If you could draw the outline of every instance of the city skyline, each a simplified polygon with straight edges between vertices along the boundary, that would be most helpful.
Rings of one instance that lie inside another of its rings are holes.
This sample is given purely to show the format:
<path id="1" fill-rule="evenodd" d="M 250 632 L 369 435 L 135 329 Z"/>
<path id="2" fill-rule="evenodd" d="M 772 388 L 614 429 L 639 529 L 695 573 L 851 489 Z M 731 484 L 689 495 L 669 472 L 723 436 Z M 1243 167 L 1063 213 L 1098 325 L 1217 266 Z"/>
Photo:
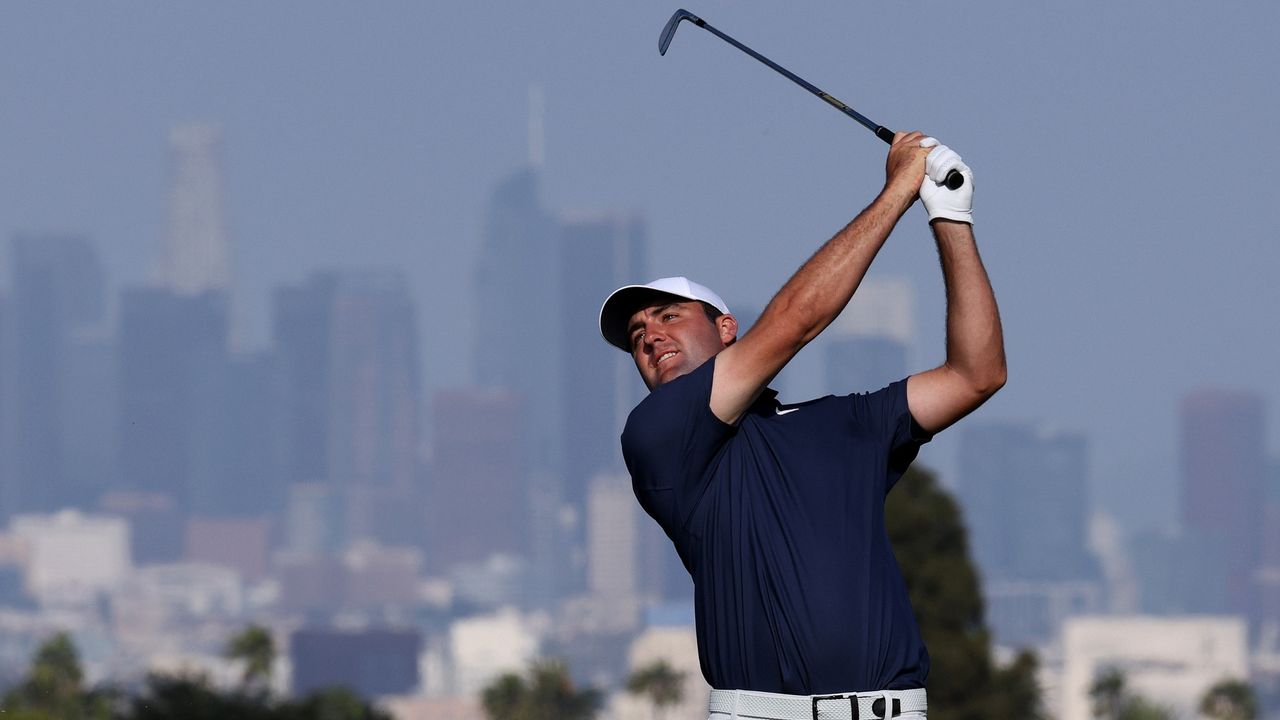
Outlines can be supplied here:
<path id="1" fill-rule="evenodd" d="M 546 8 L 396 3 L 359 11 L 321 3 L 301 10 L 233 2 L 201 7 L 113 9 L 52 4 L 22 6 L 0 32 L 0 98 L 15 111 L 0 118 L 0 233 L 71 232 L 99 242 L 113 289 L 143 281 L 167 229 L 165 137 L 173 126 L 206 120 L 222 127 L 226 215 L 248 348 L 264 346 L 270 289 L 328 266 L 406 267 L 416 302 L 434 308 L 466 295 L 493 181 L 524 165 L 530 155 L 529 87 L 539 87 L 545 204 L 640 213 L 650 226 L 650 275 L 687 274 L 717 289 L 732 305 L 762 307 L 792 269 L 869 200 L 878 187 L 884 148 L 857 126 L 763 69 L 698 35 L 659 58 L 655 38 L 671 9 L 565 1 Z M 1267 128 L 1280 118 L 1280 102 L 1264 74 L 1277 52 L 1261 33 L 1280 10 L 1260 1 L 1218 11 L 1184 2 L 1155 12 L 1097 2 L 1054 8 L 923 5 L 923 18 L 968 40 L 950 62 L 971 68 L 961 85 L 903 86 L 887 77 L 931 77 L 927 54 L 904 55 L 881 28 L 899 22 L 899 9 L 821 5 L 799 13 L 718 1 L 692 9 L 894 128 L 923 127 L 957 149 L 975 169 L 977 232 L 1005 316 L 1011 383 L 980 415 L 1053 422 L 1093 435 L 1094 495 L 1129 524 L 1164 527 L 1176 521 L 1176 401 L 1182 393 L 1207 385 L 1258 389 L 1273 407 L 1280 397 L 1270 369 L 1280 363 L 1280 342 L 1260 324 L 1265 308 L 1280 305 L 1270 270 L 1280 262 L 1262 209 L 1275 202 L 1264 173 L 1279 151 L 1264 142 L 1246 161 L 1219 145 L 1215 127 Z M 871 271 L 909 277 L 917 291 L 919 363 L 941 358 L 942 282 L 919 211 L 911 211 Z M 419 320 L 451 341 L 423 346 L 425 390 L 470 384 L 459 346 L 469 346 L 477 317 L 467 308 Z M 809 351 L 797 358 L 783 396 L 803 398 L 821 375 L 819 355 Z M 945 435 L 921 459 L 938 467 L 952 463 L 955 444 Z M 54 27 L 72 52 L 56 50 L 27 29 Z M 1280 448 L 1280 423 L 1269 424 L 1267 447 Z M 896 67 L 890 76 L 868 71 L 880 57 Z M 589 18 L 583 31 L 567 20 Z"/>

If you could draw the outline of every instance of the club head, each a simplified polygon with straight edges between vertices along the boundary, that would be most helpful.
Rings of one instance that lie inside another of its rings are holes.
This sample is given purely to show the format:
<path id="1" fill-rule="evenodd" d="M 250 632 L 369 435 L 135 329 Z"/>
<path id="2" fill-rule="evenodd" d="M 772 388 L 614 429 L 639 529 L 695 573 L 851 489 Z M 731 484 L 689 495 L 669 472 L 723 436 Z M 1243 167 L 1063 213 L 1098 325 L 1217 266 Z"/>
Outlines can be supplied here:
<path id="1" fill-rule="evenodd" d="M 683 20 L 688 20 L 700 25 L 704 22 L 699 17 L 684 9 L 678 9 L 671 17 L 664 27 L 660 36 L 659 45 L 659 49 L 660 55 L 665 55 L 679 23 Z"/>

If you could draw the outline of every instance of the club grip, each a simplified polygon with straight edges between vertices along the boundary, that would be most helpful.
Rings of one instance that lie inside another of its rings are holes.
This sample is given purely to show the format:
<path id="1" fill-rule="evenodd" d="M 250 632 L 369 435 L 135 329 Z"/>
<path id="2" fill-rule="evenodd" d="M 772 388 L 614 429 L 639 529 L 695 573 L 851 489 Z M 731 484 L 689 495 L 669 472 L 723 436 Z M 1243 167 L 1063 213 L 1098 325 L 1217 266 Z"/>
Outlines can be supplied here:
<path id="1" fill-rule="evenodd" d="M 951 190 L 955 190 L 963 186 L 964 182 L 964 176 L 958 171 L 954 169 L 947 174 L 944 180 L 945 186 Z M 895 132 L 883 126 L 877 126 L 873 131 L 875 135 L 888 144 L 892 144 Z"/>

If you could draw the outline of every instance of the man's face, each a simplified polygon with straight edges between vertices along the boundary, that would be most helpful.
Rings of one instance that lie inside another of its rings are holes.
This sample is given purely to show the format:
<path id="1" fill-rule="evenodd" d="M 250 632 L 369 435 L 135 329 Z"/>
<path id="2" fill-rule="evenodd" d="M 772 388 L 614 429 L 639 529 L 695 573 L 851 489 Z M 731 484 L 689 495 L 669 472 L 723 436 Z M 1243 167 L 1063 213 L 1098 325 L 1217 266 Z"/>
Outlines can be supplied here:
<path id="1" fill-rule="evenodd" d="M 701 303 L 658 301 L 634 313 L 627 322 L 632 356 L 643 379 L 650 390 L 694 370 L 733 341 L 737 329 L 731 316 L 722 316 L 715 324 L 709 320 Z"/>

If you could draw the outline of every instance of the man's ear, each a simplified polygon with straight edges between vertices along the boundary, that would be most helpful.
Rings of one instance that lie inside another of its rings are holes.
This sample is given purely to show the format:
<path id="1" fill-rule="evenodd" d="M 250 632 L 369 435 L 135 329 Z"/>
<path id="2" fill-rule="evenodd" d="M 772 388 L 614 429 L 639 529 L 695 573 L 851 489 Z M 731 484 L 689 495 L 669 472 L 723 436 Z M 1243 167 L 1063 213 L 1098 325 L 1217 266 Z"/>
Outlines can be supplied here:
<path id="1" fill-rule="evenodd" d="M 738 325 L 735 317 L 727 314 L 721 316 L 717 321 L 717 326 L 721 342 L 726 346 L 730 345 L 736 340 L 738 331 Z"/>

